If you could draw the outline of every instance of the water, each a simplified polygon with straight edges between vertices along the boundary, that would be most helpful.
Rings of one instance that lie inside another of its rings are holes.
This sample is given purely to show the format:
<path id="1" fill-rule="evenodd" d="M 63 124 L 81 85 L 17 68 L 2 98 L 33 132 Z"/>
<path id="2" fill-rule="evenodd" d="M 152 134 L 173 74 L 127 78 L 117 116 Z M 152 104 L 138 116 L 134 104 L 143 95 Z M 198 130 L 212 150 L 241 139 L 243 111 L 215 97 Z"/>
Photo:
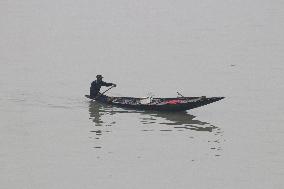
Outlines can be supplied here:
<path id="1" fill-rule="evenodd" d="M 104 1 L 38 1 L 32 0 L 25 2 L 15 0 L 7 1 L 0 1 L 0 20 L 1 24 L 0 37 L 0 117 L 0 178 L 1 188 L 163 188 L 283 188 L 284 164 L 283 118 L 284 72 L 284 39 L 283 35 L 284 5 L 282 1 L 211 1 L 146 1 L 136 2 L 128 0 Z M 95 79 L 95 74 L 103 74 L 106 81 L 117 83 L 118 87 L 112 90 L 107 94 L 121 96 L 145 96 L 150 92 L 156 96 L 171 97 L 176 96 L 177 91 L 186 96 L 225 96 L 225 100 L 183 113 L 175 114 L 151 112 L 132 111 L 96 104 L 83 97 L 88 93 L 90 82 Z"/>

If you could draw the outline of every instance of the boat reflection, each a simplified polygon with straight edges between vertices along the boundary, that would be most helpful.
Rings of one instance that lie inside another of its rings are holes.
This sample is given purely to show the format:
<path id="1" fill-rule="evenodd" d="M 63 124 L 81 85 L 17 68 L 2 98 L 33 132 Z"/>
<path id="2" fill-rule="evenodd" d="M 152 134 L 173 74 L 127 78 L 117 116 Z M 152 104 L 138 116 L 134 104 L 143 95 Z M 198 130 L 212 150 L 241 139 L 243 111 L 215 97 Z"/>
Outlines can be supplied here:
<path id="1" fill-rule="evenodd" d="M 95 126 L 111 126 L 117 123 L 115 121 L 111 122 L 107 122 L 102 120 L 104 117 L 113 115 L 126 113 L 131 114 L 131 113 L 140 114 L 140 122 L 144 125 L 150 125 L 154 124 L 167 125 L 174 129 L 187 129 L 197 131 L 204 131 L 211 132 L 215 129 L 218 130 L 217 127 L 206 122 L 203 122 L 196 119 L 195 120 L 196 116 L 188 114 L 187 112 L 163 112 L 149 111 L 145 111 L 131 110 L 118 108 L 108 105 L 102 104 L 95 102 L 90 102 L 89 106 L 89 110 L 90 118 L 95 124 Z"/>
<path id="2" fill-rule="evenodd" d="M 113 109 L 109 106 L 98 103 L 91 101 L 89 105 L 89 109 L 90 119 L 92 119 L 95 124 L 95 126 L 103 126 L 104 124 L 104 123 L 101 119 L 103 116 L 108 115 L 112 115 L 116 113 L 116 112 L 111 110 Z"/>
<path id="3" fill-rule="evenodd" d="M 188 129 L 198 131 L 203 131 L 212 132 L 214 128 L 215 129 L 218 128 L 214 126 L 209 124 L 210 123 L 200 121 L 195 119 L 197 117 L 192 115 L 191 115 L 186 112 L 148 112 L 146 113 L 141 113 L 143 114 L 147 114 L 151 117 L 149 118 L 142 118 L 142 123 L 145 124 L 160 123 L 158 124 L 164 125 L 173 126 L 173 128 L 178 129 Z M 161 122 L 156 118 L 163 118 Z"/>
<path id="4" fill-rule="evenodd" d="M 175 113 L 171 112 L 162 112 L 140 111 L 135 110 L 123 109 L 91 101 L 89 104 L 89 111 L 90 119 L 95 123 L 95 127 L 89 132 L 96 133 L 89 138 L 100 139 L 108 133 L 116 132 L 116 135 L 119 131 L 117 126 L 125 126 L 125 124 L 135 124 L 136 118 L 138 119 L 139 124 L 135 127 L 131 127 L 131 130 L 137 128 L 143 132 L 163 132 L 163 136 L 166 131 L 183 132 L 183 134 L 178 136 L 188 137 L 189 139 L 201 140 L 209 145 L 210 150 L 213 150 L 215 156 L 220 156 L 220 151 L 222 150 L 220 142 L 224 141 L 223 137 L 223 133 L 221 129 L 209 123 L 197 120 L 195 116 L 191 115 L 186 112 L 179 112 Z M 102 148 L 103 145 L 101 144 L 103 140 L 98 140 L 97 145 L 93 148 Z M 206 135 L 199 135 L 200 132 L 208 134 Z M 196 132 L 185 132 L 187 131 L 198 131 Z M 207 136 L 204 138 L 202 137 Z"/>

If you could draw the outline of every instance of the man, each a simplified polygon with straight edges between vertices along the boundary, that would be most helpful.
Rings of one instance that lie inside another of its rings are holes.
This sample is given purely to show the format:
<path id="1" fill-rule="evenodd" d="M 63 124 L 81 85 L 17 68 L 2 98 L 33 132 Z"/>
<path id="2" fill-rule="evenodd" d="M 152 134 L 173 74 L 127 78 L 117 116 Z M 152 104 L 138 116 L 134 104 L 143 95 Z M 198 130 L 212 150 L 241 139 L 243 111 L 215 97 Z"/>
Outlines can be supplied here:
<path id="1" fill-rule="evenodd" d="M 110 83 L 109 83 L 102 81 L 102 77 L 103 79 L 102 75 L 97 75 L 96 77 L 97 79 L 91 83 L 90 92 L 90 97 L 93 98 L 97 97 L 98 93 L 99 94 L 101 86 L 112 86 L 116 87 L 116 84 Z"/>

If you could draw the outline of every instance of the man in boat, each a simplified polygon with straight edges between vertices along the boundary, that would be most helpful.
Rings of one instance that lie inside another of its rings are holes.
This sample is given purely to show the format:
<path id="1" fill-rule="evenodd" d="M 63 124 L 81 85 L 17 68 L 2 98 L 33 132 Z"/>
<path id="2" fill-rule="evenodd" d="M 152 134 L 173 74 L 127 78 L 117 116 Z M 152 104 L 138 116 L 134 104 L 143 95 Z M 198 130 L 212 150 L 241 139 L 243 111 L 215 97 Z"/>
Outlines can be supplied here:
<path id="1" fill-rule="evenodd" d="M 116 84 L 112 83 L 108 83 L 103 81 L 102 78 L 103 78 L 102 75 L 97 75 L 96 77 L 97 79 L 91 83 L 90 92 L 90 97 L 93 98 L 97 97 L 100 93 L 99 94 L 101 87 L 101 86 L 105 86 L 107 87 L 111 86 L 116 87 Z"/>

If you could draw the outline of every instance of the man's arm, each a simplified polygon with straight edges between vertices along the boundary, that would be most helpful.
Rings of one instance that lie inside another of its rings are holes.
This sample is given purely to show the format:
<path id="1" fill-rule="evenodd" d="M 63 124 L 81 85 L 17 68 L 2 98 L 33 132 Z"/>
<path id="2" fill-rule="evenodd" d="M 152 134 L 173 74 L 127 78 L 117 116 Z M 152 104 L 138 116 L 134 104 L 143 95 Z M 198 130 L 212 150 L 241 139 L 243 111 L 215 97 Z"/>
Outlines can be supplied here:
<path id="1" fill-rule="evenodd" d="M 111 86 L 115 86 L 117 85 L 113 83 L 109 83 L 102 81 L 102 86 L 106 86 L 107 87 Z"/>

